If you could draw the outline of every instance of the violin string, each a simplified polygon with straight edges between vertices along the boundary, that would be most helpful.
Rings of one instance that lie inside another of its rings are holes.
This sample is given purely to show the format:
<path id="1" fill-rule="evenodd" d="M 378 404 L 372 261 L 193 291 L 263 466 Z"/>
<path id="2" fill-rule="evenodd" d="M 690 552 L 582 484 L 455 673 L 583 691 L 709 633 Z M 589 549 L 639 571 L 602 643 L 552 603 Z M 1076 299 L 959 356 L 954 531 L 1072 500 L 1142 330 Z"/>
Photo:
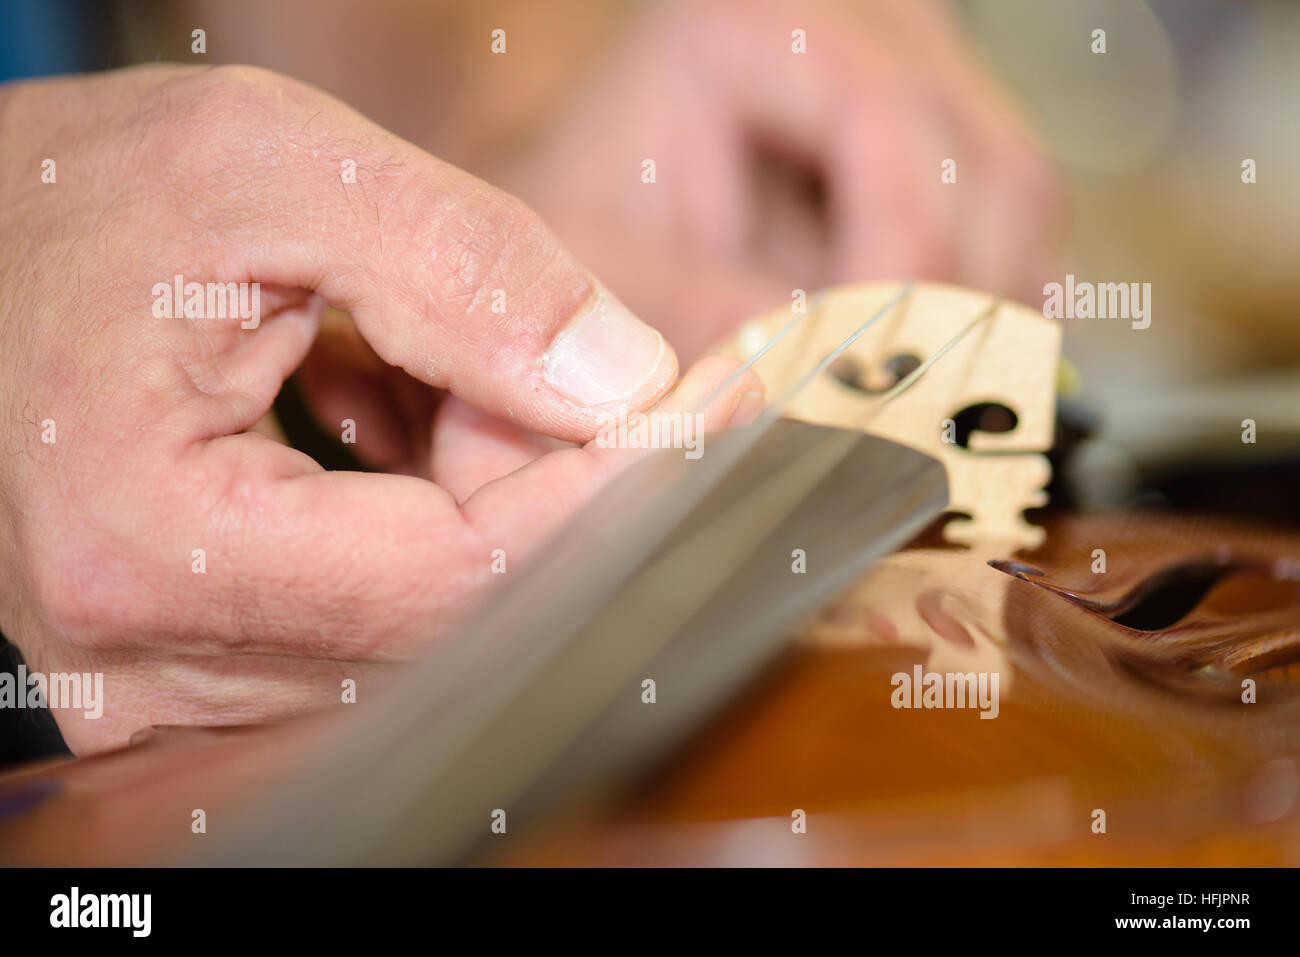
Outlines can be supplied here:
<path id="1" fill-rule="evenodd" d="M 895 383 L 865 415 L 856 423 L 860 428 L 872 420 L 890 403 L 909 390 L 945 355 L 977 327 L 995 314 L 1004 301 L 999 297 L 995 297 L 986 308 L 971 320 L 914 370 Z"/>
<path id="2" fill-rule="evenodd" d="M 827 306 L 826 298 L 819 292 L 814 298 L 814 307 L 811 312 L 799 313 L 784 326 L 746 361 L 732 373 L 709 395 L 707 400 L 701 405 L 707 409 L 715 399 L 722 394 L 750 368 L 779 344 L 789 333 L 806 320 L 820 318 Z"/>
<path id="3" fill-rule="evenodd" d="M 767 404 L 765 411 L 776 409 L 776 415 L 808 384 L 899 302 L 913 291 L 917 281 L 909 280 L 873 314 L 822 358 L 776 401 Z M 797 327 L 803 323 L 820 319 L 829 305 L 823 291 L 815 294 L 812 310 L 795 316 L 717 386 L 709 392 L 699 407 L 705 410 L 748 370 L 783 341 Z M 656 408 L 668 400 L 669 396 L 665 396 L 656 404 Z"/>
<path id="4" fill-rule="evenodd" d="M 986 308 L 969 321 L 954 335 L 945 342 L 925 361 L 884 393 L 874 407 L 854 425 L 856 429 L 865 432 L 865 425 L 892 402 L 910 389 L 969 334 L 997 312 L 1003 301 L 1000 297 L 994 297 Z M 844 342 L 834 350 L 806 376 L 805 380 L 809 379 L 825 369 L 858 336 L 859 332 Z M 835 459 L 841 459 L 848 454 L 848 448 L 841 448 L 838 453 L 832 453 Z M 834 436 L 828 436 L 821 445 L 827 449 L 835 440 Z M 796 392 L 807 382 L 802 379 L 792 391 Z M 908 291 L 906 287 L 894 301 L 898 301 Z M 868 324 L 879 318 L 883 312 L 872 317 Z M 890 307 L 891 303 L 886 305 L 886 310 Z"/>
<path id="5" fill-rule="evenodd" d="M 916 284 L 915 279 L 907 282 L 857 328 L 828 352 L 810 369 L 806 372 L 777 399 L 768 404 L 763 416 L 777 418 L 789 403 L 875 324 L 891 312 L 900 303 L 914 291 Z"/>
<path id="6" fill-rule="evenodd" d="M 848 335 L 828 351 L 774 401 L 766 405 L 741 445 L 732 451 L 737 457 L 756 444 L 780 418 L 786 407 L 807 387 L 870 329 L 913 293 L 917 284 L 916 280 L 908 280 L 873 313 Z M 860 430 L 891 403 L 912 388 L 945 356 L 968 335 L 997 312 L 1003 300 L 995 296 L 986 308 L 968 322 L 915 369 L 892 385 L 855 425 Z M 829 306 L 824 296 L 818 293 L 813 310 L 792 319 L 712 392 L 703 407 L 708 408 L 718 395 L 761 358 L 770 353 L 802 323 L 810 318 L 817 320 Z"/>
<path id="7" fill-rule="evenodd" d="M 821 291 L 814 295 L 813 309 L 809 312 L 798 313 L 761 347 L 711 391 L 700 405 L 700 409 L 706 409 L 746 372 L 750 368 L 771 351 L 798 326 L 807 321 L 821 318 L 828 304 L 826 298 Z"/>
<path id="8" fill-rule="evenodd" d="M 733 452 L 737 457 L 756 444 L 780 417 L 783 410 L 799 393 L 877 322 L 887 315 L 914 290 L 917 281 L 911 280 L 905 283 L 859 326 L 829 351 L 774 402 L 768 403 L 753 424 L 743 442 L 733 447 Z M 726 388 L 732 384 L 761 358 L 769 353 L 797 327 L 810 319 L 817 320 L 824 314 L 829 304 L 824 294 L 819 292 L 814 298 L 814 307 L 808 314 L 800 314 L 790 321 L 708 395 L 707 399 L 697 407 L 707 409 Z"/>

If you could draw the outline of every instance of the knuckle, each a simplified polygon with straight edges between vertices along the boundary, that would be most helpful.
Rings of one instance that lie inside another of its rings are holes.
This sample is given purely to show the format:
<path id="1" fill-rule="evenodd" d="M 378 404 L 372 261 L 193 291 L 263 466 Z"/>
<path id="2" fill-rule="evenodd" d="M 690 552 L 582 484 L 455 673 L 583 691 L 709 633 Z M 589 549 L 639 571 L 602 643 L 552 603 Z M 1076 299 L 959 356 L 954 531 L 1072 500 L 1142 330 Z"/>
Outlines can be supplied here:
<path id="1" fill-rule="evenodd" d="M 255 106 L 257 81 L 251 74 L 251 68 L 219 66 L 207 70 L 185 72 L 160 85 L 143 104 L 147 125 L 173 141 L 173 148 L 191 144 L 194 133 L 214 133 L 214 121 L 226 114 Z"/>
<path id="2" fill-rule="evenodd" d="M 140 168 L 149 169 L 159 180 L 150 184 L 151 209 L 162 203 L 176 218 L 198 218 L 216 231 L 248 218 L 249 191 L 266 190 L 266 183 L 288 179 L 290 166 L 277 158 L 287 153 L 301 154 L 312 117 L 326 107 L 327 99 L 301 83 L 268 70 L 254 67 L 224 65 L 202 70 L 187 71 L 168 79 L 144 97 L 133 118 L 134 145 Z M 167 164 L 157 164 L 158 156 L 169 157 Z"/>
<path id="3" fill-rule="evenodd" d="M 265 151 L 267 136 L 288 113 L 287 108 L 302 101 L 302 84 L 269 70 L 240 65 L 222 65 L 199 71 L 185 72 L 160 85 L 143 101 L 136 119 L 142 128 L 141 143 L 151 154 L 179 156 L 181 161 L 173 174 L 182 178 L 208 167 L 229 166 L 231 156 L 247 155 L 255 158 Z M 292 116 L 305 111 L 300 106 Z"/>
<path id="4" fill-rule="evenodd" d="M 216 66 L 195 76 L 191 95 L 200 103 L 216 109 L 240 111 L 261 106 L 274 101 L 289 91 L 294 82 L 281 74 L 263 68 L 238 64 Z"/>
<path id="5" fill-rule="evenodd" d="M 443 309 L 444 317 L 458 332 L 471 333 L 478 327 L 477 319 L 492 314 L 488 307 L 496 290 L 502 290 L 513 300 L 565 269 L 577 273 L 552 231 L 531 208 L 511 195 L 482 185 L 456 201 L 440 221 L 433 261 L 434 292 Z"/>

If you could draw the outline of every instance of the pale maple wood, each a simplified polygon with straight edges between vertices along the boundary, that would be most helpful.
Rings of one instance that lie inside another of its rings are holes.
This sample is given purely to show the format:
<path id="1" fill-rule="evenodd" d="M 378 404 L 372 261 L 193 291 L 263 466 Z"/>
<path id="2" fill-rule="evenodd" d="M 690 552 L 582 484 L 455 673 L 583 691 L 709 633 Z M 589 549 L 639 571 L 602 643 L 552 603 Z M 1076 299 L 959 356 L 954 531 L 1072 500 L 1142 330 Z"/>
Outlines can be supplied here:
<path id="1" fill-rule="evenodd" d="M 922 450 L 943 462 L 949 475 L 951 511 L 963 516 L 945 526 L 945 539 L 994 554 L 1042 545 L 1043 531 L 1024 520 L 1024 510 L 1045 505 L 1050 466 L 1043 454 L 1053 442 L 1057 372 L 1062 332 L 1059 324 L 1033 309 L 974 290 L 936 283 L 917 283 L 901 301 L 870 328 L 843 354 L 862 368 L 869 384 L 889 385 L 886 363 L 898 356 L 930 357 L 994 304 L 992 314 L 958 342 L 909 388 L 892 401 L 854 388 L 827 370 L 797 392 L 783 411 L 791 417 L 820 424 L 862 429 Z M 776 400 L 900 291 L 898 282 L 876 282 L 824 290 L 806 304 L 807 315 L 753 367 L 765 381 L 769 399 Z M 1004 433 L 973 432 L 967 449 L 951 441 L 951 422 L 963 408 L 980 403 L 998 403 L 1017 415 L 1016 428 Z M 747 360 L 800 315 L 786 306 L 747 322 L 719 351 Z"/>

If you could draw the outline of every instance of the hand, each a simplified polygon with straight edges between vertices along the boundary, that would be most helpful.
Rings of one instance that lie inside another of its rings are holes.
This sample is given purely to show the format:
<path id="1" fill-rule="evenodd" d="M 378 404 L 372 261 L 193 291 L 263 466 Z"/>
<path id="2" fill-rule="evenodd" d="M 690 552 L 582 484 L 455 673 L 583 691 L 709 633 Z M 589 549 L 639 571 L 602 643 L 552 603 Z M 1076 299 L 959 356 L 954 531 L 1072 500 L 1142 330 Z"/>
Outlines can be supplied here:
<path id="1" fill-rule="evenodd" d="M 927 278 L 954 281 L 1030 301 L 1057 272 L 1054 246 L 1062 214 L 1062 192 L 1054 170 L 937 4 L 878 0 L 856 5 L 758 0 L 683 0 L 653 6 L 648 16 L 543 139 L 489 174 L 537 207 L 561 237 L 639 312 L 660 327 L 684 356 L 696 356 L 745 318 L 791 302 L 792 291 L 875 278 Z M 943 161 L 955 159 L 956 182 L 942 182 Z M 806 31 L 806 53 L 792 52 L 795 29 Z M 645 160 L 655 163 L 655 183 L 642 182 Z"/>
<path id="2" fill-rule="evenodd" d="M 0 480 L 0 625 L 37 672 L 104 672 L 105 713 L 96 721 L 75 710 L 54 711 L 67 742 L 78 753 L 104 748 L 151 724 L 244 724 L 340 702 L 342 678 L 365 679 L 451 628 L 492 581 L 492 550 L 504 549 L 511 569 L 624 460 L 617 450 L 573 446 L 552 452 L 496 482 L 468 482 L 460 497 L 414 476 L 326 473 L 308 457 L 251 431 L 314 341 L 324 301 L 348 311 L 373 354 L 430 390 L 444 390 L 481 414 L 571 442 L 589 440 L 610 404 L 643 410 L 667 395 L 678 374 L 673 350 L 610 297 L 521 202 L 391 136 L 312 88 L 262 70 L 154 67 L 0 88 L 0 412 L 4 427 Z M 713 358 L 689 373 L 662 409 L 693 409 L 735 366 Z M 705 428 L 721 427 L 758 382 L 747 374 L 706 409 Z M 446 430 L 469 474 L 496 451 L 452 424 Z M 185 282 L 229 284 L 196 300 L 171 295 L 177 275 Z M 41 179 L 52 158 L 54 182 Z"/>

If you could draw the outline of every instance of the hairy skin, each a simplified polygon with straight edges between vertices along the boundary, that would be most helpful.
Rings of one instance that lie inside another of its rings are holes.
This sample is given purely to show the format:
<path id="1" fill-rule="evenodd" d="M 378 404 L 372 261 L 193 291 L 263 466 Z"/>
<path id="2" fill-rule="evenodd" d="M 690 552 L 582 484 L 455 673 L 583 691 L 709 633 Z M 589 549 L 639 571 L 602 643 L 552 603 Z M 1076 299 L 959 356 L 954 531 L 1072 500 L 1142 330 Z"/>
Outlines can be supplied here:
<path id="1" fill-rule="evenodd" d="M 520 560 L 633 453 L 571 444 L 592 438 L 601 408 L 574 403 L 543 376 L 543 358 L 556 336 L 588 310 L 602 288 L 522 202 L 396 138 L 315 89 L 262 69 L 149 67 L 11 86 L 0 95 L 0 418 L 4 428 L 0 474 L 0 625 L 36 671 L 105 673 L 104 718 L 84 721 L 79 711 L 54 711 L 68 745 L 79 754 L 114 746 L 147 725 L 259 722 L 339 703 L 341 679 L 354 677 L 364 693 L 384 671 L 445 633 L 485 593 L 493 548 Z M 454 446 L 469 480 L 451 492 L 418 475 L 327 473 L 302 454 L 251 431 L 315 341 L 325 302 L 351 313 L 367 349 L 405 376 L 468 410 L 437 422 L 430 441 Z M 156 319 L 151 289 L 178 273 L 197 281 L 262 283 L 259 328 L 241 329 L 239 319 Z M 705 358 L 677 385 L 677 360 L 670 349 L 625 403 L 631 409 L 693 410 L 736 366 L 729 359 Z M 747 374 L 704 410 L 708 429 L 754 414 L 743 398 L 762 386 Z M 513 422 L 508 470 L 486 422 Z M 506 289 L 512 306 L 505 317 L 488 309 L 494 289 Z M 356 160 L 358 182 L 345 185 L 338 176 L 343 158 Z M 57 161 L 57 183 L 41 183 L 41 161 Z M 191 570 L 195 548 L 206 552 L 206 573 Z M 45 421 L 55 423 L 56 441 L 42 442 Z"/>

